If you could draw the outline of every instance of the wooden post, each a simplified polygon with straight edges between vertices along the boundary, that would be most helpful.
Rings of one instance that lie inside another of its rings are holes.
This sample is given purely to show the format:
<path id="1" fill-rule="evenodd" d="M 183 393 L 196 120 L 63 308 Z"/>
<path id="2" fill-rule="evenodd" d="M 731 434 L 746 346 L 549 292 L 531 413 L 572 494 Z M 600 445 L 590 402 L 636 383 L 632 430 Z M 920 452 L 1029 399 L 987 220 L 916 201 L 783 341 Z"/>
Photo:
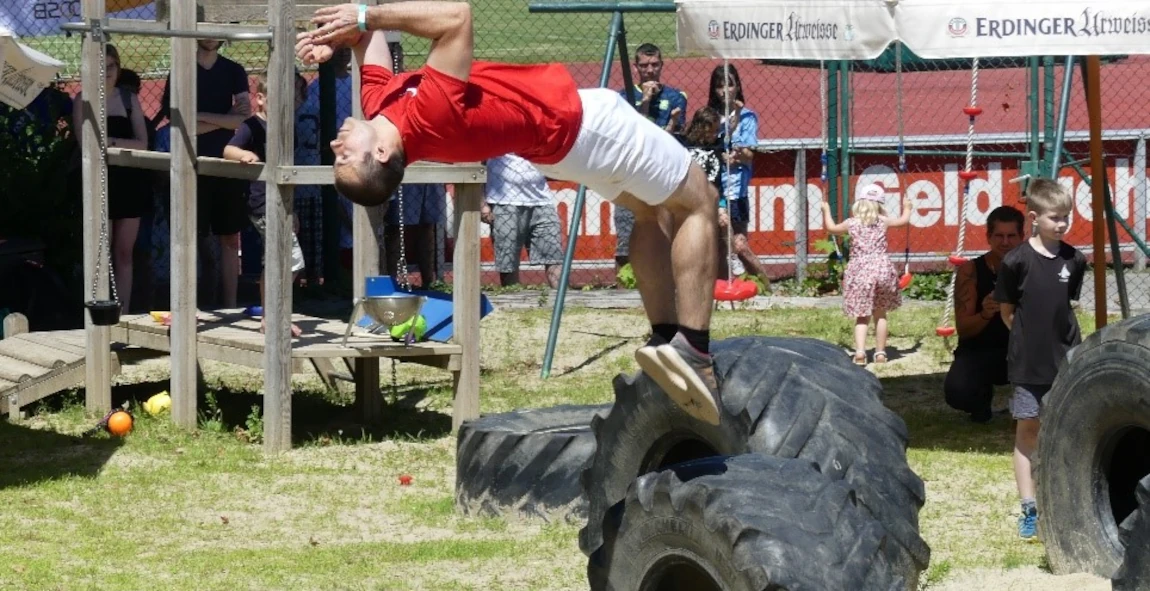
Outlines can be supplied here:
<path id="1" fill-rule="evenodd" d="M 3 338 L 9 338 L 21 334 L 29 333 L 29 326 L 27 317 L 23 314 L 19 313 L 10 313 L 3 318 Z"/>
<path id="2" fill-rule="evenodd" d="M 170 291 L 171 324 L 170 341 L 172 416 L 174 422 L 182 428 L 195 428 L 197 423 L 197 296 L 196 283 L 197 261 L 197 179 L 195 166 L 197 133 L 197 76 L 196 43 L 194 39 L 172 38 L 170 78 L 171 169 L 170 248 L 171 258 Z M 196 28 L 196 2 L 178 1 L 171 4 L 171 28 L 189 30 Z"/>
<path id="3" fill-rule="evenodd" d="M 809 213 L 809 199 L 806 172 L 806 147 L 800 147 L 796 152 L 794 175 L 797 194 L 797 208 L 798 218 L 795 224 L 795 244 L 796 280 L 801 286 L 806 278 L 808 259 Z"/>
<path id="4" fill-rule="evenodd" d="M 105 59 L 105 40 L 101 31 L 84 35 L 82 47 L 81 80 L 84 98 L 81 136 L 82 156 L 82 177 L 84 265 L 83 281 L 84 299 L 109 300 L 110 232 L 106 202 L 106 166 L 101 156 L 101 140 L 106 129 L 106 119 L 101 119 L 102 64 Z M 110 372 L 110 327 L 93 326 L 89 315 L 85 314 L 86 341 L 85 410 L 95 414 L 102 414 L 111 409 Z M 82 17 L 87 21 L 103 20 L 105 14 L 105 2 L 101 0 L 83 0 Z M 101 225 L 108 231 L 101 246 Z M 96 271 L 97 264 L 100 270 L 98 277 Z"/>
<path id="5" fill-rule="evenodd" d="M 479 213 L 484 195 L 483 184 L 456 184 L 456 200 L 454 214 L 454 226 L 456 230 L 453 266 L 454 277 L 453 294 L 454 320 L 454 341 L 462 347 L 461 369 L 454 376 L 453 432 L 457 432 L 462 422 L 479 417 L 480 343 L 479 323 L 480 317 L 480 292 Z"/>
<path id="6" fill-rule="evenodd" d="M 292 18 L 296 0 L 270 0 L 268 6 L 268 21 L 274 34 L 268 71 L 269 100 L 267 117 L 268 131 L 266 170 L 270 173 L 266 182 L 265 299 L 264 305 L 265 335 L 264 366 L 265 373 L 264 414 L 264 449 L 269 452 L 285 451 L 291 448 L 292 404 L 291 370 L 291 341 L 292 289 L 291 251 L 294 186 L 282 184 L 281 167 L 294 165 L 294 137 L 295 121 L 294 46 L 295 42 Z"/>
<path id="7" fill-rule="evenodd" d="M 380 206 L 370 208 L 354 205 L 353 211 L 353 295 L 357 298 L 364 297 L 366 277 L 380 275 L 381 242 L 376 230 L 383 231 L 385 210 Z M 383 399 L 380 387 L 380 360 L 376 357 L 357 357 L 354 362 L 355 368 L 356 402 L 362 413 L 362 419 L 367 423 L 377 422 L 383 418 Z M 353 84 L 352 117 L 362 120 L 360 63 L 353 58 L 352 68 Z"/>

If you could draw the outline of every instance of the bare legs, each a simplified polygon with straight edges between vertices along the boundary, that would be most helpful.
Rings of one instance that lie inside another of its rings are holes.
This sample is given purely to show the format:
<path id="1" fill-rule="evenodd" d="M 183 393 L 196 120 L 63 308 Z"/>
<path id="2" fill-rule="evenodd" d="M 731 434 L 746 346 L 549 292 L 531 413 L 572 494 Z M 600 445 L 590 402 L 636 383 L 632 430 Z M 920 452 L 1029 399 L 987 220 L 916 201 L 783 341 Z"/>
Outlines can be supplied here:
<path id="1" fill-rule="evenodd" d="M 647 316 L 651 324 L 675 324 L 693 330 L 708 330 L 713 306 L 713 291 L 717 268 L 717 193 L 698 167 L 692 163 L 688 176 L 672 196 L 658 207 L 651 206 L 628 194 L 620 195 L 615 202 L 635 212 L 635 226 L 631 236 L 629 256 Z"/>
<path id="2" fill-rule="evenodd" d="M 222 307 L 230 309 L 237 307 L 238 282 L 240 269 L 240 233 L 219 236 L 220 248 L 221 298 Z"/>
<path id="3" fill-rule="evenodd" d="M 888 324 L 885 310 L 876 310 L 874 313 L 876 340 L 876 347 L 875 356 L 882 354 L 885 361 L 885 353 L 888 337 Z"/>
<path id="4" fill-rule="evenodd" d="M 865 365 L 866 353 L 866 338 L 869 328 L 869 316 L 861 316 L 856 318 L 856 321 L 853 332 L 855 347 L 855 362 L 857 363 L 861 360 Z"/>
<path id="5" fill-rule="evenodd" d="M 133 284 L 134 262 L 134 248 L 138 233 L 140 218 L 112 219 L 112 243 L 113 265 L 115 276 L 116 292 L 121 305 L 121 310 L 125 313 L 129 313 Z"/>
<path id="6" fill-rule="evenodd" d="M 1031 461 L 1036 450 L 1040 423 L 1038 419 L 1018 419 L 1016 430 L 1016 440 L 1013 455 L 1013 461 L 1018 491 L 1021 499 L 1028 499 L 1032 500 L 1036 498 L 1036 489 L 1033 479 Z"/>
<path id="7" fill-rule="evenodd" d="M 875 324 L 876 346 L 875 350 L 876 362 L 886 362 L 886 355 L 885 351 L 889 334 L 888 323 L 885 310 L 875 310 L 873 316 Z M 865 364 L 866 338 L 869 328 L 870 316 L 862 316 L 856 318 L 854 329 L 855 354 L 854 358 L 857 364 L 860 360 Z"/>

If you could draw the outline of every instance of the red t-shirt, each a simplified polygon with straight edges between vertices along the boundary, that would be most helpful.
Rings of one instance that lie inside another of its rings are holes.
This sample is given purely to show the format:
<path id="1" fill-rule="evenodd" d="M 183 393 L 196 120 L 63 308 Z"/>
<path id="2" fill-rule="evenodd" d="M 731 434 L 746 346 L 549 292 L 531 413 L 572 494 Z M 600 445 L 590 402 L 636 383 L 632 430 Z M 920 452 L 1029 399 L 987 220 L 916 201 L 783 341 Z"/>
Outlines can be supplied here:
<path id="1" fill-rule="evenodd" d="M 469 82 L 464 82 L 427 66 L 412 72 L 395 75 L 385 67 L 368 65 L 361 68 L 362 82 L 361 99 L 365 118 L 370 119 L 382 114 L 400 130 L 407 163 L 423 160 L 448 163 L 475 162 L 512 153 L 537 164 L 553 164 L 561 161 L 574 143 L 581 125 L 582 108 L 575 81 L 563 65 L 518 65 L 475 61 L 472 65 Z"/>

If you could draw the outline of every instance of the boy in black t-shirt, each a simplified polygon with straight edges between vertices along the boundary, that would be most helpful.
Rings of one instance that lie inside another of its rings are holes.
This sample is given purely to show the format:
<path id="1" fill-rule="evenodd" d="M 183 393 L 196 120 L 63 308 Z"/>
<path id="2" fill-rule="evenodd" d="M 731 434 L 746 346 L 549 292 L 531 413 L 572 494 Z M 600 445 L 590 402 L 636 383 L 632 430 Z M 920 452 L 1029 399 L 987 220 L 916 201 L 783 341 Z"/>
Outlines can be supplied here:
<path id="1" fill-rule="evenodd" d="M 1020 538 L 1029 542 L 1037 539 L 1036 491 L 1031 468 L 1031 460 L 1037 444 L 1041 403 L 1056 377 L 1060 363 L 1070 349 L 1081 342 L 1080 329 L 1075 314 L 1086 266 L 1085 255 L 1061 240 L 1068 229 L 1072 200 L 1068 191 L 1055 181 L 1043 179 L 1031 180 L 1027 193 L 1028 218 L 1035 227 L 1031 237 L 1005 256 L 999 271 L 994 297 L 1000 304 L 1000 315 L 1010 331 L 1007 359 L 1009 381 L 1015 387 L 1010 409 L 1017 422 L 1014 456 L 1014 469 L 1022 506 L 1018 529 Z"/>
<path id="2" fill-rule="evenodd" d="M 266 162 L 267 133 L 267 77 L 261 74 L 257 79 L 257 91 L 254 97 L 255 114 L 246 119 L 237 127 L 234 135 L 222 151 L 225 159 L 246 163 Z M 266 239 L 266 184 L 262 181 L 251 181 L 246 191 L 250 220 L 262 239 Z M 298 231 L 298 218 L 293 216 L 293 225 L 291 257 L 293 277 L 293 282 L 298 273 L 305 265 L 302 251 L 296 235 Z M 261 308 L 264 304 L 264 274 L 262 269 L 259 282 Z M 301 333 L 300 328 L 293 323 L 291 327 L 292 335 L 298 337 Z M 297 107 L 302 100 L 297 91 L 296 103 Z M 261 332 L 265 326 L 261 318 Z"/>

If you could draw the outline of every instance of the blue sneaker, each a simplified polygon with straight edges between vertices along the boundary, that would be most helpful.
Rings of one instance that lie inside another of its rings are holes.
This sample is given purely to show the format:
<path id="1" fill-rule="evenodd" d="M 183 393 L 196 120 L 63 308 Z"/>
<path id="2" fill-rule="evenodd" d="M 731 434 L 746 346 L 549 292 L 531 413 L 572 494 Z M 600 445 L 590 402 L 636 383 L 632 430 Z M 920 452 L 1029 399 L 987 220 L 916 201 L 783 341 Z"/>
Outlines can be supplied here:
<path id="1" fill-rule="evenodd" d="M 1023 541 L 1032 542 L 1038 540 L 1038 534 L 1037 530 L 1038 516 L 1037 510 L 1033 507 L 1029 507 L 1023 511 L 1019 518 L 1018 527 L 1019 536 Z"/>

